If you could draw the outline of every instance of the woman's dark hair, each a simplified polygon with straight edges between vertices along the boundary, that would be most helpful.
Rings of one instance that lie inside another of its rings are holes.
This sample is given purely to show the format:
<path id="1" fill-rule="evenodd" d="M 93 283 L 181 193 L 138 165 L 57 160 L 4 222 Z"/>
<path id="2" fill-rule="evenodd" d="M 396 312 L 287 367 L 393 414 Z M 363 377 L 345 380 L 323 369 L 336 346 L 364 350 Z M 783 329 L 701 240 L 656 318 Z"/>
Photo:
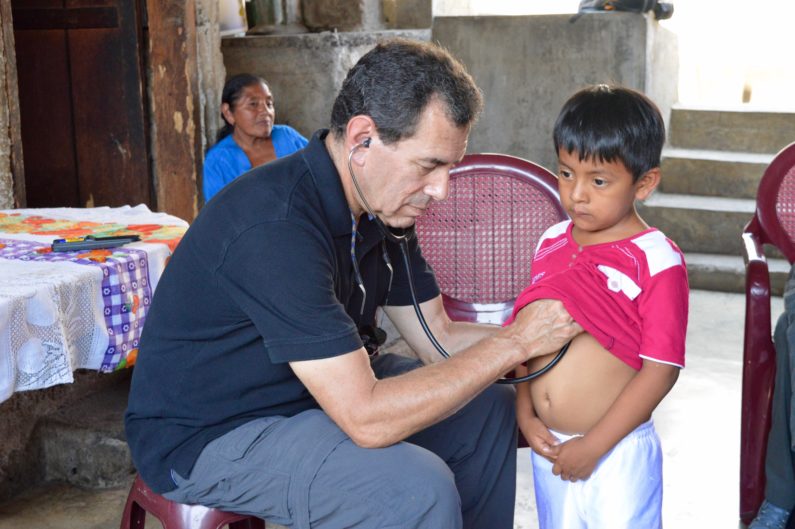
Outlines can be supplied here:
<path id="1" fill-rule="evenodd" d="M 556 152 L 563 150 L 578 154 L 580 161 L 593 158 L 603 162 L 621 161 L 632 174 L 635 182 L 651 169 L 660 166 L 661 153 L 665 138 L 665 126 L 659 109 L 650 99 L 641 93 L 625 87 L 600 84 L 580 90 L 565 103 L 556 121 L 553 135 Z"/>
<path id="2" fill-rule="evenodd" d="M 240 99 L 243 90 L 247 87 L 260 84 L 268 84 L 263 78 L 250 74 L 245 73 L 238 74 L 228 79 L 225 84 L 222 93 L 221 103 L 227 103 L 231 109 L 234 109 L 235 103 Z M 222 113 L 220 113 L 225 125 L 218 131 L 216 142 L 233 133 L 234 127 L 228 123 Z"/>
<path id="3" fill-rule="evenodd" d="M 482 108 L 482 94 L 463 65 L 442 48 L 433 44 L 403 39 L 394 39 L 377 45 L 360 59 L 349 72 L 333 105 L 330 127 L 336 137 L 343 138 L 348 121 L 356 115 L 367 115 L 373 119 L 381 139 L 386 144 L 393 143 L 414 134 L 422 112 L 433 97 L 438 97 L 445 103 L 447 116 L 457 126 L 462 127 L 474 122 Z"/>

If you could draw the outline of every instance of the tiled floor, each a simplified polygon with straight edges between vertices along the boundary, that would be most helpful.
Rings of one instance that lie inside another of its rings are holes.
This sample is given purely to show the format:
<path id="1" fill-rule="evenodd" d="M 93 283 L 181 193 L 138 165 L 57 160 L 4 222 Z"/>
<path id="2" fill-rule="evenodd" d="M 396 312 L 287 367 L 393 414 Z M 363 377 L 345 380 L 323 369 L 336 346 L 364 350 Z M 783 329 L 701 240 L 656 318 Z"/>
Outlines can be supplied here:
<path id="1" fill-rule="evenodd" d="M 655 413 L 655 423 L 662 439 L 665 457 L 664 519 L 667 529 L 733 529 L 738 527 L 738 494 L 741 368 L 744 301 L 743 295 L 696 291 L 691 296 L 687 367 L 682 373 L 676 386 Z M 0 507 L 0 529 L 106 529 L 118 527 L 127 490 L 92 492 L 57 485 L 40 489 Z M 515 529 L 537 529 L 528 449 L 521 449 L 519 456 L 518 492 Z M 782 301 L 776 298 L 772 311 L 774 317 L 782 311 Z M 158 528 L 157 524 L 148 522 L 147 527 Z"/>

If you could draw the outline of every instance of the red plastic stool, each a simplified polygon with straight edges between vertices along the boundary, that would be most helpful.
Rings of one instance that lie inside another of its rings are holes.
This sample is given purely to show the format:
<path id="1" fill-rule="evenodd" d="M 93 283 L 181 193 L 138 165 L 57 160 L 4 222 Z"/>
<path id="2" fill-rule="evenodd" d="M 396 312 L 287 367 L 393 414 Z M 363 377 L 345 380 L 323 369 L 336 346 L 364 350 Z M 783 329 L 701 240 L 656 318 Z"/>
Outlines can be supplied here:
<path id="1" fill-rule="evenodd" d="M 127 499 L 120 528 L 125 529 L 144 529 L 146 514 L 150 513 L 160 521 L 164 529 L 219 529 L 228 525 L 230 529 L 265 529 L 266 525 L 264 520 L 252 516 L 230 513 L 199 505 L 190 505 L 173 502 L 152 491 L 143 481 L 140 476 L 136 476 Z"/>

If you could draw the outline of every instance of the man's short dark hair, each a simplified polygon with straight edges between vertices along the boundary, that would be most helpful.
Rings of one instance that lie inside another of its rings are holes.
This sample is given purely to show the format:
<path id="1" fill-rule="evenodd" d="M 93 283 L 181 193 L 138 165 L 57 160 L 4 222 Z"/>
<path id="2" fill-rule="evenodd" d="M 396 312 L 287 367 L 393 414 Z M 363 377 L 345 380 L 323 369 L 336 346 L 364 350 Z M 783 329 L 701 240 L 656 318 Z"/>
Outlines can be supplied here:
<path id="1" fill-rule="evenodd" d="M 556 121 L 553 134 L 555 147 L 558 154 L 563 150 L 578 154 L 580 160 L 595 159 L 605 162 L 621 161 L 632 174 L 635 182 L 652 168 L 659 167 L 662 149 L 665 139 L 665 125 L 659 109 L 650 99 L 641 93 L 625 87 L 600 84 L 580 90 L 565 103 Z"/>
<path id="2" fill-rule="evenodd" d="M 375 122 L 380 138 L 385 144 L 393 143 L 414 134 L 421 115 L 432 98 L 437 97 L 445 104 L 447 117 L 458 127 L 463 127 L 475 121 L 483 106 L 481 92 L 462 64 L 440 46 L 428 43 L 403 39 L 395 39 L 378 44 L 363 56 L 349 72 L 334 103 L 331 116 L 331 129 L 335 136 L 343 138 L 348 121 L 356 115 L 368 115 Z"/>

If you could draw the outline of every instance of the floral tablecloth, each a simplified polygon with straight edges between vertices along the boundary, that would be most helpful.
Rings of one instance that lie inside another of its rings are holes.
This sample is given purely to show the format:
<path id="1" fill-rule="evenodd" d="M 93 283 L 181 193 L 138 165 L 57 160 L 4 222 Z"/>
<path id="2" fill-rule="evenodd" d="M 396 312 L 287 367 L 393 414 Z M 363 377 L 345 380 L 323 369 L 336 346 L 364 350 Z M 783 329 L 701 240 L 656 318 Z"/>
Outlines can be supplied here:
<path id="1" fill-rule="evenodd" d="M 133 365 L 141 332 L 154 290 L 169 258 L 188 226 L 182 219 L 162 213 L 153 213 L 144 205 L 113 208 L 64 208 L 0 210 L 0 403 L 16 391 L 38 389 L 73 381 L 73 370 L 80 368 L 109 372 Z M 90 235 L 103 236 L 136 233 L 142 240 L 119 248 L 70 252 L 50 252 L 50 245 L 54 239 Z"/>

